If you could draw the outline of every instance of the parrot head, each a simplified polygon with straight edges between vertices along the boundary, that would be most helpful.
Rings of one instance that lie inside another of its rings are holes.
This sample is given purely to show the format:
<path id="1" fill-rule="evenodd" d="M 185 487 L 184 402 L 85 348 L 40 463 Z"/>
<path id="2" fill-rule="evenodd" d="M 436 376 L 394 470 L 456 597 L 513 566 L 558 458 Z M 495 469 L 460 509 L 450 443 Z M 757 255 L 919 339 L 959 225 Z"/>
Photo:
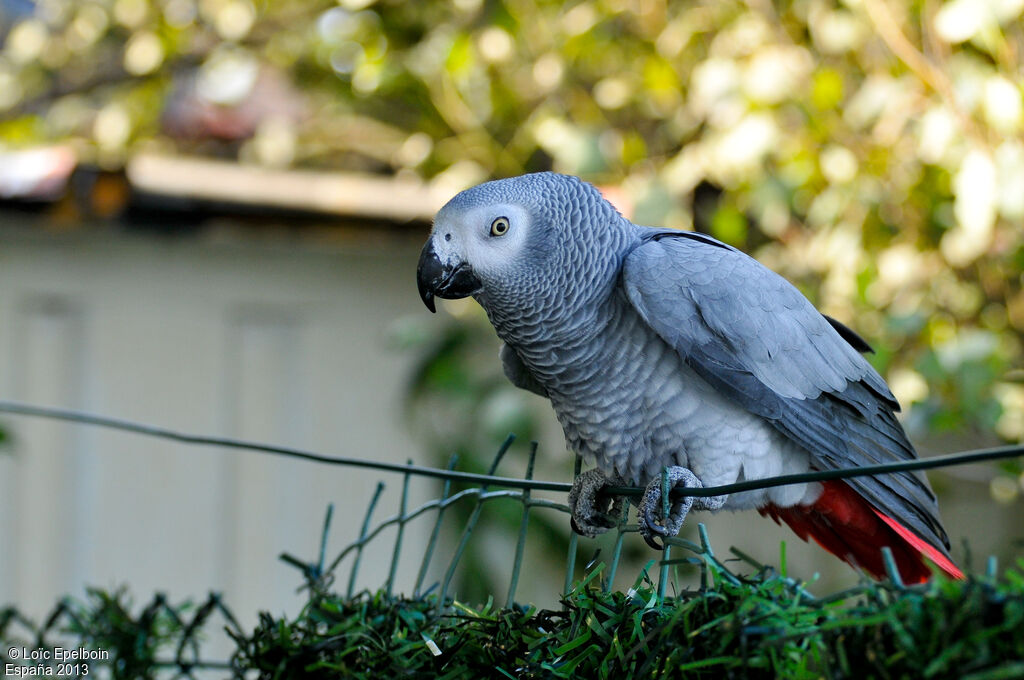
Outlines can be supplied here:
<path id="1" fill-rule="evenodd" d="M 484 183 L 459 193 L 438 212 L 431 233 L 421 253 L 417 269 L 419 295 L 430 311 L 435 311 L 434 298 L 456 299 L 472 296 L 490 313 L 513 310 L 534 310 L 556 301 L 563 306 L 567 295 L 573 300 L 601 267 L 597 266 L 608 246 L 612 225 L 622 220 L 613 207 L 603 199 L 597 189 L 579 179 L 553 173 L 538 173 Z"/>

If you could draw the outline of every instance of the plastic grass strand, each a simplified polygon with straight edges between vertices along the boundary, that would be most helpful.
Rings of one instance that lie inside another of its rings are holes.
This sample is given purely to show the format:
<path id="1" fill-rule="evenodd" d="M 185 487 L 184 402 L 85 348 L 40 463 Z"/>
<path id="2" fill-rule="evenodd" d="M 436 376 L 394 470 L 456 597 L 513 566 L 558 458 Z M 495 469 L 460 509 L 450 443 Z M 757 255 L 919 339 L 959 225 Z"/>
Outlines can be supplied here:
<path id="1" fill-rule="evenodd" d="M 441 528 L 444 514 L 447 507 L 444 502 L 449 496 L 452 480 L 446 478 L 441 492 L 440 501 L 434 524 L 417 576 L 413 591 L 414 597 L 418 598 L 437 543 Z M 458 459 L 457 453 L 450 457 L 447 469 L 452 470 L 457 463 Z"/>
<path id="2" fill-rule="evenodd" d="M 334 503 L 329 503 L 327 507 L 323 528 L 321 533 L 321 537 L 319 553 L 317 565 L 317 578 L 324 576 L 324 569 L 328 536 L 334 509 Z"/>
<path id="3" fill-rule="evenodd" d="M 389 573 L 385 587 L 386 596 L 391 596 L 394 582 L 398 566 L 404 530 L 408 519 L 406 515 L 410 474 L 406 474 L 403 478 L 403 482 L 399 508 L 399 520 L 397 524 L 397 529 L 396 536 Z M 412 460 L 408 460 L 410 465 Z"/>
<path id="4" fill-rule="evenodd" d="M 514 556 L 508 591 L 505 602 L 505 607 L 512 607 L 519 579 L 525 548 L 531 506 L 529 502 L 530 498 L 530 489 L 522 491 L 523 507 L 519 533 Z M 538 444 L 535 440 L 531 443 L 524 480 L 532 479 Z"/>
<path id="5" fill-rule="evenodd" d="M 459 562 L 468 544 L 469 539 L 482 511 L 483 502 L 479 497 L 476 503 L 464 529 L 458 545 L 446 571 L 437 603 L 437 610 L 439 614 L 444 607 L 450 585 Z M 515 438 L 511 433 L 502 444 L 494 458 L 488 470 L 488 476 L 493 475 Z M 486 489 L 486 485 L 480 487 L 481 492 Z"/>
<path id="6" fill-rule="evenodd" d="M 616 529 L 616 540 L 604 588 L 604 592 L 609 593 L 614 587 L 614 583 L 615 577 L 621 557 L 622 547 L 624 539 L 626 533 L 624 529 L 625 524 L 628 517 L 629 508 L 629 504 L 623 504 L 623 508 L 618 525 Z"/>
<path id="7" fill-rule="evenodd" d="M 347 590 L 347 597 L 352 597 L 363 550 L 364 540 L 367 534 L 374 509 L 383 491 L 385 486 L 383 482 L 378 482 L 377 486 L 369 504 L 367 510 L 359 535 L 360 542 L 356 552 L 350 572 Z"/>
<path id="8" fill-rule="evenodd" d="M 575 531 L 571 531 L 568 543 L 568 551 L 566 565 L 566 573 L 563 592 L 568 593 L 574 580 L 578 537 Z M 582 457 L 577 455 L 574 460 L 574 468 L 573 477 L 574 481 L 579 477 L 582 467 Z"/>
<path id="9" fill-rule="evenodd" d="M 665 595 L 669 577 L 672 544 L 665 544 L 663 554 L 663 559 L 660 564 L 657 594 L 659 605 L 665 601 Z"/>
<path id="10" fill-rule="evenodd" d="M 733 574 L 715 557 L 708 534 L 705 523 L 698 523 L 698 532 L 700 539 L 701 551 L 705 560 L 710 564 L 716 567 L 715 574 L 724 578 L 733 585 L 740 585 L 739 579 Z"/>
<path id="11" fill-rule="evenodd" d="M 898 588 L 903 588 L 904 584 L 894 558 L 891 548 L 888 546 L 882 546 L 881 550 L 883 562 L 887 575 L 892 583 Z"/>

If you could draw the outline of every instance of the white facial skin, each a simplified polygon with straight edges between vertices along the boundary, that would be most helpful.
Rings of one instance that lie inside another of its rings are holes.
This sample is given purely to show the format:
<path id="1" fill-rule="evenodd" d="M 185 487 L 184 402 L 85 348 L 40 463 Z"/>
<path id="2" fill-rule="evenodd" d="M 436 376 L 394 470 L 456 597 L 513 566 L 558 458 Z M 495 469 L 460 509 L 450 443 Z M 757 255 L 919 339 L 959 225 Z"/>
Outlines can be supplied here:
<path id="1" fill-rule="evenodd" d="M 468 264 L 486 288 L 488 284 L 501 285 L 520 264 L 526 262 L 525 252 L 531 225 L 528 213 L 520 206 L 513 204 L 493 204 L 473 206 L 448 206 L 437 217 L 432 238 L 437 256 L 446 267 L 455 267 L 462 263 Z M 505 223 L 500 218 L 507 220 L 507 229 L 501 230 Z"/>

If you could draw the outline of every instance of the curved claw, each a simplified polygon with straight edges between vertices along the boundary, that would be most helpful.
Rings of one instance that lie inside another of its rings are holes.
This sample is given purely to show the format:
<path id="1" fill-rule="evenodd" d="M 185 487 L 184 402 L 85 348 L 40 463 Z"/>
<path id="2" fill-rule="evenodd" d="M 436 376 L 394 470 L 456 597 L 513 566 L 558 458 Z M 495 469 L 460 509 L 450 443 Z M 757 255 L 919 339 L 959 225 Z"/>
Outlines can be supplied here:
<path id="1" fill-rule="evenodd" d="M 654 515 L 653 508 L 656 505 L 661 505 L 660 504 L 650 504 L 643 508 L 642 516 L 643 520 L 641 524 L 641 534 L 646 543 L 652 548 L 656 550 L 663 551 L 665 547 L 664 539 L 659 542 L 656 537 L 666 538 L 670 535 L 670 531 L 659 523 L 659 518 Z"/>
<path id="2" fill-rule="evenodd" d="M 665 548 L 665 543 L 663 542 L 659 543 L 652 534 L 642 532 L 642 536 L 646 543 L 652 548 L 656 550 L 663 551 Z"/>
<path id="3" fill-rule="evenodd" d="M 644 518 L 646 525 L 648 531 L 659 535 L 663 537 L 667 536 L 669 531 L 659 523 L 659 518 L 655 517 L 652 511 L 652 507 L 649 506 L 644 509 Z"/>

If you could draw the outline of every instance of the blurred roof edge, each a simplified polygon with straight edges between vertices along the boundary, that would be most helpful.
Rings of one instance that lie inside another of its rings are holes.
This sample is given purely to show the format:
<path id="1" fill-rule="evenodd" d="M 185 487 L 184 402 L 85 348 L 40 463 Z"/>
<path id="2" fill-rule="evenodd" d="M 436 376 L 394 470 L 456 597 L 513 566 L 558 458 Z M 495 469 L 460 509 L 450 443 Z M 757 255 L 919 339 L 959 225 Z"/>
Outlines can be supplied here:
<path id="1" fill-rule="evenodd" d="M 127 179 L 134 189 L 148 193 L 226 204 L 259 205 L 281 210 L 309 212 L 327 215 L 382 219 L 396 222 L 429 221 L 445 200 L 433 186 L 419 180 L 363 174 L 268 168 L 206 158 L 162 155 L 144 153 L 133 157 L 126 166 Z"/>
<path id="2" fill-rule="evenodd" d="M 452 187 L 436 182 L 426 182 L 416 177 L 372 175 L 368 173 L 319 171 L 299 169 L 279 169 L 195 156 L 140 153 L 131 157 L 122 170 L 108 172 L 80 163 L 73 148 L 59 145 L 16 150 L 0 150 L 0 201 L 12 203 L 46 204 L 58 202 L 76 189 L 73 176 L 83 172 L 112 176 L 125 186 L 120 199 L 102 211 L 103 216 L 116 216 L 138 202 L 154 205 L 216 206 L 218 211 L 251 214 L 265 210 L 269 216 L 285 213 L 335 218 L 347 217 L 396 224 L 429 222 L 434 214 L 453 193 Z"/>

